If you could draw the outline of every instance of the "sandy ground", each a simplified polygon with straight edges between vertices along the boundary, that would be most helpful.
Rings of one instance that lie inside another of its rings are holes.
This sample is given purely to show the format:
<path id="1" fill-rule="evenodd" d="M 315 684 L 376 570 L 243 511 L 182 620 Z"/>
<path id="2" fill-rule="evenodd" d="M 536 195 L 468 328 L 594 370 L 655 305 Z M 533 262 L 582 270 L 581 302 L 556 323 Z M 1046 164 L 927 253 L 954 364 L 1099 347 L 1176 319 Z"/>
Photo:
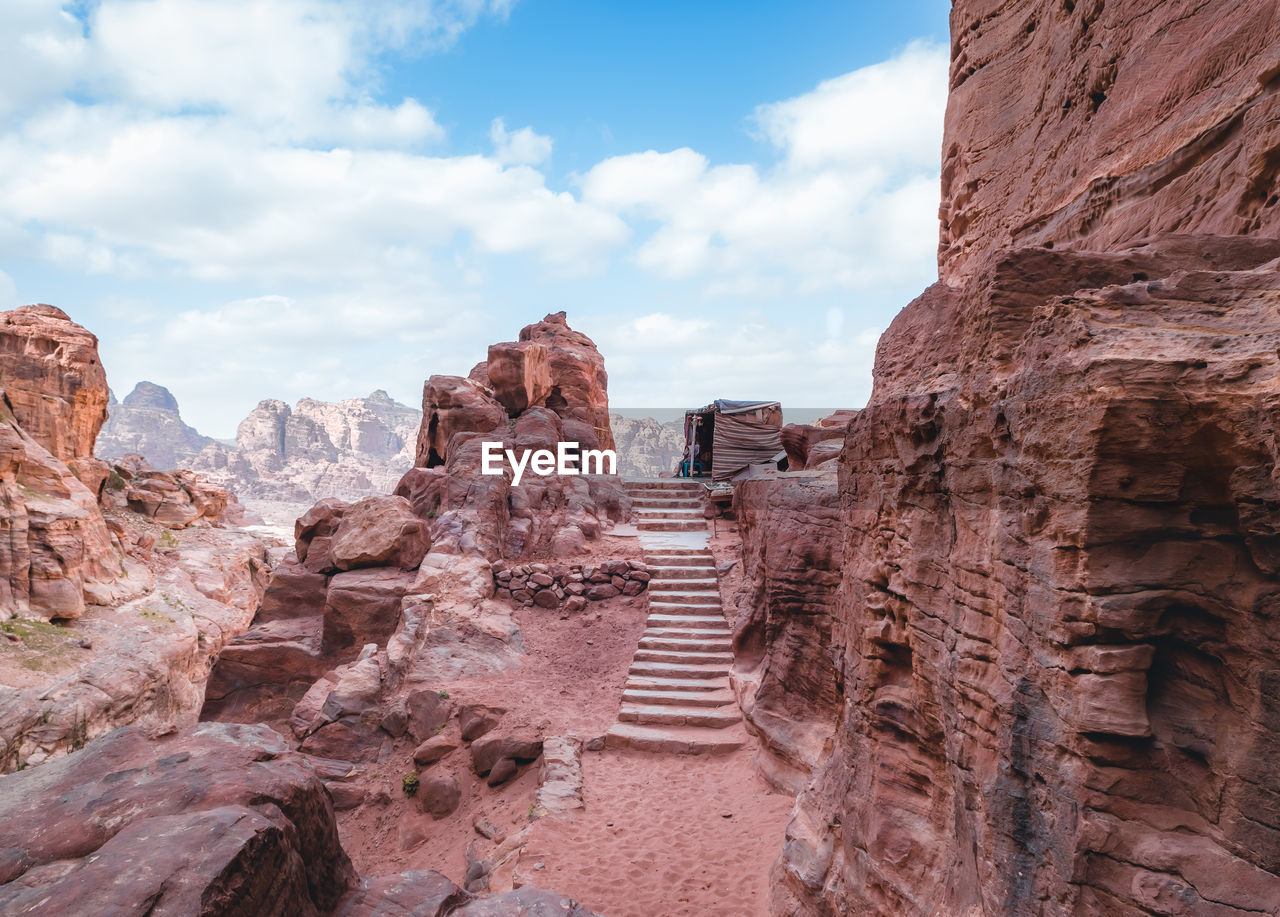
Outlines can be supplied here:
<path id="1" fill-rule="evenodd" d="M 609 917 L 753 917 L 767 915 L 769 869 L 780 852 L 793 798 L 773 791 L 754 772 L 751 749 L 745 748 L 731 755 L 687 757 L 622 750 L 584 754 L 585 810 L 568 822 L 538 821 L 523 862 L 545 863 L 539 884 L 565 894 Z"/>

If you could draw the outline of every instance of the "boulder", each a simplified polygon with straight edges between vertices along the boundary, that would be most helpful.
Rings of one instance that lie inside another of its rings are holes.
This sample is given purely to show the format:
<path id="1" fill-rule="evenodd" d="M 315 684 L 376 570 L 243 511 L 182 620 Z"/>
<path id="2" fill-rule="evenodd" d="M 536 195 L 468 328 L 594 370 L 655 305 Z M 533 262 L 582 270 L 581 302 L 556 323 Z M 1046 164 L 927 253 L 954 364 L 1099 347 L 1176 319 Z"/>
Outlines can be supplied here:
<path id="1" fill-rule="evenodd" d="M 294 528 L 296 554 L 299 561 L 306 562 L 311 541 L 318 537 L 331 537 L 336 533 L 349 504 L 336 498 L 326 498 L 317 502 L 295 521 Z"/>
<path id="2" fill-rule="evenodd" d="M 477 775 L 483 777 L 501 760 L 508 759 L 517 762 L 526 762 L 534 760 L 541 754 L 542 740 L 534 733 L 526 730 L 522 731 L 496 733 L 490 732 L 472 741 L 471 750 L 474 771 Z"/>
<path id="3" fill-rule="evenodd" d="M 489 347 L 485 375 L 496 399 L 513 418 L 530 407 L 544 403 L 552 388 L 552 380 L 547 350 L 541 344 L 528 341 L 494 344 Z"/>
<path id="4" fill-rule="evenodd" d="M 266 725 L 206 724 L 153 739 L 137 727 L 118 729 L 72 754 L 5 778 L 0 807 L 6 853 L 0 883 L 0 911 L 7 913 L 120 914 L 147 913 L 195 914 L 316 915 L 332 913 L 355 884 L 355 871 L 340 845 L 330 797 L 310 764 Z"/>
<path id="5" fill-rule="evenodd" d="M 464 741 L 472 741 L 484 735 L 495 727 L 506 712 L 504 708 L 478 704 L 464 705 L 459 712 L 459 723 L 461 731 L 461 736 Z"/>
<path id="6" fill-rule="evenodd" d="M 443 818 L 457 809 L 461 799 L 461 788 L 457 779 L 450 775 L 427 775 L 420 778 L 419 788 L 415 796 L 419 809 L 437 819 Z"/>
<path id="7" fill-rule="evenodd" d="M 415 690 L 406 697 L 408 716 L 408 731 L 418 743 L 436 735 L 452 716 L 453 707 L 451 702 L 437 690 Z"/>
<path id="8" fill-rule="evenodd" d="M 429 468 L 444 464 L 448 457 L 450 440 L 459 432 L 488 433 L 506 425 L 508 416 L 504 408 L 485 387 L 473 381 L 459 377 L 437 375 L 429 378 L 424 385 L 423 400 L 423 417 L 417 443 L 415 466 Z"/>
<path id="9" fill-rule="evenodd" d="M 347 508 L 328 546 L 328 552 L 335 566 L 341 570 L 369 567 L 397 567 L 407 570 L 416 569 L 430 545 L 425 523 L 414 514 L 408 499 L 398 496 L 367 497 Z"/>
<path id="10" fill-rule="evenodd" d="M 415 870 L 376 877 L 362 879 L 355 892 L 336 913 L 333 917 L 445 917 L 456 912 L 456 908 L 470 900 L 472 896 L 462 890 L 442 874 L 433 871 Z"/>
<path id="11" fill-rule="evenodd" d="M 338 652 L 370 643 L 384 645 L 394 630 L 400 616 L 400 604 L 414 578 L 414 574 L 397 568 L 384 567 L 350 571 L 334 575 L 329 582 L 323 616 L 323 646 L 326 653 Z"/>
<path id="12" fill-rule="evenodd" d="M 438 762 L 460 747 L 459 739 L 447 734 L 439 734 L 429 737 L 415 749 L 413 759 L 416 764 L 425 766 Z"/>

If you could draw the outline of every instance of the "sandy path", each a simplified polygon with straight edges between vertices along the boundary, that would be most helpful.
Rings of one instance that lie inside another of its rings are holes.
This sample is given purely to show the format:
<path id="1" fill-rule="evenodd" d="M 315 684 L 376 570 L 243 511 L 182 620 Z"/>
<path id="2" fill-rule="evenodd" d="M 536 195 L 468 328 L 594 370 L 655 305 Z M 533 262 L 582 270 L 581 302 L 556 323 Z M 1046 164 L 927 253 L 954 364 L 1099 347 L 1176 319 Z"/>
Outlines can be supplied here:
<path id="1" fill-rule="evenodd" d="M 785 825 L 792 806 L 792 797 L 772 791 L 753 771 L 750 747 L 730 755 L 689 757 L 621 750 L 584 755 L 585 810 L 566 822 L 538 821 L 522 863 L 545 863 L 537 873 L 539 884 L 563 893 L 610 917 L 754 917 L 767 914 L 769 869 L 781 850 Z"/>

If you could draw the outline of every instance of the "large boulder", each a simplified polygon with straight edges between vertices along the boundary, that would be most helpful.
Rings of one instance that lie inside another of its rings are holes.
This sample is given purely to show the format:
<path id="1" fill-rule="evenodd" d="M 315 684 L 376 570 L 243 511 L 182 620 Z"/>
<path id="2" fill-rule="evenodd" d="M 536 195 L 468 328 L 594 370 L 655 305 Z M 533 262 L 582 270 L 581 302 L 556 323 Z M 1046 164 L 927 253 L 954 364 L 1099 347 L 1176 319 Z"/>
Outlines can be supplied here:
<path id="1" fill-rule="evenodd" d="M 493 344 L 489 348 L 485 372 L 487 381 L 496 399 L 513 418 L 532 406 L 543 404 L 551 392 L 553 383 L 547 349 L 540 344 L 528 341 Z"/>
<path id="2" fill-rule="evenodd" d="M 395 568 L 385 567 L 355 570 L 338 574 L 330 579 L 324 612 L 323 646 L 326 653 L 337 653 L 371 643 L 383 645 L 394 630 L 399 619 L 401 601 L 414 579 L 414 573 Z"/>
<path id="3" fill-rule="evenodd" d="M 485 387 L 471 380 L 452 376 L 436 375 L 430 377 L 423 386 L 423 416 L 418 438 L 415 466 L 429 468 L 444 464 L 449 454 L 450 442 L 455 435 L 464 432 L 486 433 L 504 427 L 508 419 L 507 412 Z"/>
<path id="4" fill-rule="evenodd" d="M 0 907 L 3 913 L 275 915 L 328 915 L 346 898 L 357 877 L 340 844 L 330 796 L 308 761 L 268 727 L 205 723 L 187 731 L 152 738 L 137 728 L 119 729 L 68 756 L 0 779 Z"/>
<path id="5" fill-rule="evenodd" d="M 416 568 L 429 547 L 429 539 L 425 523 L 415 515 L 408 500 L 399 496 L 368 497 L 347 508 L 328 546 L 328 551 L 334 565 L 341 570 L 369 567 L 393 566 L 408 570 Z"/>

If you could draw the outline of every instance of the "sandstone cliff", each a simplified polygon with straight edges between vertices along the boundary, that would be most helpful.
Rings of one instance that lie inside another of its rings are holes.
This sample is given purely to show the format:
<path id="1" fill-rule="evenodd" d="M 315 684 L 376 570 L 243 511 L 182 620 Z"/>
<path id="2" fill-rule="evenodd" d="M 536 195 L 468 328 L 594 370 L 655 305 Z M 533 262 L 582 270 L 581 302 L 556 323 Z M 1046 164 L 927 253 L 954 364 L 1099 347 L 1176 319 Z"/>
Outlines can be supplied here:
<path id="1" fill-rule="evenodd" d="M 682 421 L 662 423 L 652 418 L 635 418 L 612 413 L 609 417 L 618 458 L 618 473 L 625 477 L 653 478 L 674 472 L 678 467 L 683 455 L 684 438 Z"/>
<path id="2" fill-rule="evenodd" d="M 1272 0 L 1218 0 L 1211 4 L 1185 0 L 1151 3 L 1128 0 L 957 0 L 951 12 L 952 55 L 942 168 L 940 276 L 946 282 L 960 285 L 1001 249 L 1025 246 L 1102 250 L 1125 247 L 1159 232 L 1280 235 L 1277 189 L 1280 167 L 1280 17 Z"/>
<path id="3" fill-rule="evenodd" d="M 798 803 L 774 877 L 776 914 L 1271 914 L 1280 898 L 1280 711 L 1276 609 L 1280 596 L 1276 422 L 1280 401 L 1280 244 L 1274 237 L 1277 6 L 1268 0 L 1224 4 L 957 0 L 953 8 L 952 94 L 943 153 L 941 280 L 901 313 L 878 345 L 872 400 L 851 421 L 839 462 L 842 573 L 833 597 L 830 642 L 789 643 L 784 627 L 754 657 L 818 676 L 832 658 L 843 697 L 830 747 Z M 761 580 L 787 582 L 790 563 L 785 550 Z M 793 525 L 783 537 L 800 546 L 814 537 Z M 761 491 L 750 511 L 766 519 L 770 496 Z M 774 600 L 762 621 L 782 618 Z"/>

